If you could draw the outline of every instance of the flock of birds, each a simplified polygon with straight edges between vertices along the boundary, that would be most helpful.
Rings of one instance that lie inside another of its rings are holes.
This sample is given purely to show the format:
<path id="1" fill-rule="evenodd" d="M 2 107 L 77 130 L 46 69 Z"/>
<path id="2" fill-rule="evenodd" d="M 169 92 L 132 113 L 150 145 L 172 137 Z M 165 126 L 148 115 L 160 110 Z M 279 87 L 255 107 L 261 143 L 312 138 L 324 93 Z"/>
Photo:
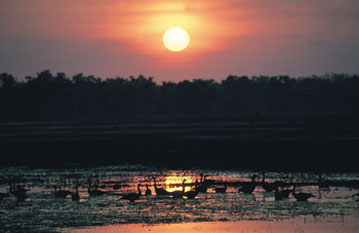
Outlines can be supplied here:
<path id="1" fill-rule="evenodd" d="M 306 201 L 310 198 L 315 197 L 313 194 L 304 192 L 296 192 L 296 186 L 294 185 L 292 189 L 285 188 L 278 182 L 268 183 L 270 182 L 265 182 L 265 176 L 264 172 L 262 182 L 258 183 L 254 180 L 258 177 L 255 175 L 252 176 L 251 182 L 243 183 L 238 190 L 239 193 L 252 194 L 259 183 L 266 192 L 274 192 L 275 201 L 276 200 L 288 199 L 291 193 L 297 201 Z M 182 186 L 182 190 L 168 191 L 163 188 L 159 188 L 155 177 L 152 176 L 155 194 L 158 196 L 168 196 L 174 198 L 181 198 L 194 199 L 200 193 L 206 193 L 209 187 L 216 184 L 214 180 L 206 180 L 206 176 L 200 173 L 200 183 L 196 180 L 194 189 L 185 192 L 185 185 L 186 179 L 183 179 Z M 18 185 L 15 187 L 11 182 L 9 185 L 9 192 L 5 193 L 0 193 L 0 201 L 11 196 L 9 195 L 12 194 L 19 201 L 25 201 L 28 197 L 27 192 L 30 190 Z M 78 191 L 79 185 L 76 185 L 74 193 L 67 190 L 57 190 L 57 186 L 54 186 L 54 196 L 57 198 L 66 198 L 71 195 L 72 201 L 80 201 L 79 189 Z M 137 184 L 137 192 L 133 192 L 125 194 L 120 194 L 120 200 L 127 200 L 131 202 L 134 202 L 139 199 L 143 195 L 141 191 L 141 184 Z M 90 180 L 87 191 L 90 196 L 100 196 L 111 193 L 109 192 L 100 190 L 92 186 Z M 221 187 L 214 188 L 215 193 L 225 193 L 227 189 L 227 185 L 226 183 Z M 148 196 L 153 194 L 147 183 L 146 183 L 146 190 L 144 195 Z M 352 195 L 353 201 L 359 201 L 359 193 Z M 120 186 L 114 185 L 113 189 L 117 190 Z"/>

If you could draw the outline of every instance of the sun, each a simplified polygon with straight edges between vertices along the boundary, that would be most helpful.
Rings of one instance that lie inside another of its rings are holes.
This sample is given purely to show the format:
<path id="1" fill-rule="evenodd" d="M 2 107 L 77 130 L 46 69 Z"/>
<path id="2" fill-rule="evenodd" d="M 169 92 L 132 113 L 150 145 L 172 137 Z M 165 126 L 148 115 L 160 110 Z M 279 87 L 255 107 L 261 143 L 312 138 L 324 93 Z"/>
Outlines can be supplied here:
<path id="1" fill-rule="evenodd" d="M 186 49 L 189 44 L 190 40 L 189 34 L 183 29 L 181 28 L 176 28 L 178 27 L 174 28 L 171 28 L 166 31 L 163 36 L 162 40 L 165 47 L 169 50 L 174 52 L 178 52 L 183 50 Z"/>

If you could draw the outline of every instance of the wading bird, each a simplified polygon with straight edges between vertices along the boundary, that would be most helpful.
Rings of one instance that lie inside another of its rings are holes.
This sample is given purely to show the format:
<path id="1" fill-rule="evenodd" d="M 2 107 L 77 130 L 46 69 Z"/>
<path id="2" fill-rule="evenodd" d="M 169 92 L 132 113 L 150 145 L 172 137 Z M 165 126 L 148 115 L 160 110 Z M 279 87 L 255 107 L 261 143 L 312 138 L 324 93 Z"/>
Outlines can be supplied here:
<path id="1" fill-rule="evenodd" d="M 197 186 L 198 182 L 196 180 L 195 185 L 195 190 L 191 190 L 186 192 L 184 192 L 183 196 L 188 198 L 189 199 L 193 199 L 197 196 L 199 192 L 198 193 Z"/>
<path id="2" fill-rule="evenodd" d="M 255 179 L 258 176 L 254 175 L 253 174 L 252 179 L 250 183 L 247 183 L 243 185 L 239 188 L 239 192 L 242 192 L 246 194 L 251 194 L 254 190 L 256 186 Z"/>
<path id="3" fill-rule="evenodd" d="M 71 193 L 72 202 L 73 201 L 79 201 L 80 199 L 79 192 L 78 194 L 78 189 L 79 185 L 76 185 L 75 192 Z"/>
<path id="4" fill-rule="evenodd" d="M 122 187 L 121 186 L 120 184 L 115 184 L 114 186 L 113 184 L 113 189 L 116 190 L 117 190 Z"/>
<path id="5" fill-rule="evenodd" d="M 204 175 L 201 173 L 200 175 L 201 179 L 200 177 L 200 181 L 199 185 L 196 179 L 197 185 L 197 191 L 201 193 L 206 193 L 209 186 L 209 184 L 205 182 L 204 183 L 203 177 L 204 179 Z"/>
<path id="6" fill-rule="evenodd" d="M 56 198 L 66 198 L 69 194 L 70 196 L 71 192 L 66 190 L 57 190 L 57 186 L 55 184 L 54 189 L 54 194 Z"/>
<path id="7" fill-rule="evenodd" d="M 183 197 L 185 188 L 185 183 L 186 179 L 184 179 L 182 183 L 182 191 L 177 191 L 169 192 L 169 195 L 174 198 L 178 198 Z"/>
<path id="8" fill-rule="evenodd" d="M 286 190 L 279 190 L 278 187 L 276 187 L 275 192 L 275 200 L 289 199 L 287 198 L 289 198 L 289 194 L 294 190 L 284 189 Z"/>
<path id="9" fill-rule="evenodd" d="M 152 192 L 149 188 L 148 184 L 146 184 L 146 188 L 145 195 L 147 196 L 152 195 Z"/>
<path id="10" fill-rule="evenodd" d="M 15 190 L 14 190 L 12 188 L 12 186 L 13 188 L 12 183 L 10 183 L 10 189 L 11 189 L 14 191 L 18 192 L 26 194 L 25 193 L 31 190 L 29 189 L 25 189 L 24 186 L 18 185 L 17 185 Z"/>
<path id="11" fill-rule="evenodd" d="M 318 173 L 318 185 L 319 189 L 320 189 L 324 191 L 330 191 L 330 188 L 328 182 L 326 181 L 323 182 L 322 177 L 322 173 Z"/>
<path id="12" fill-rule="evenodd" d="M 130 193 L 123 195 L 120 199 L 120 200 L 124 199 L 125 200 L 130 200 L 128 201 L 133 202 L 137 200 L 141 197 L 142 194 L 141 193 L 140 186 L 142 185 L 138 184 L 137 187 L 138 193 Z"/>
<path id="13" fill-rule="evenodd" d="M 296 186 L 294 186 L 293 191 L 292 193 L 296 200 L 299 201 L 306 201 L 310 198 L 312 197 L 316 197 L 310 193 L 306 193 L 302 192 L 298 193 L 295 193 Z"/>
<path id="14" fill-rule="evenodd" d="M 156 178 L 154 177 L 151 178 L 154 180 L 154 186 L 156 195 L 169 195 L 169 192 L 162 188 L 157 188 Z"/>
<path id="15" fill-rule="evenodd" d="M 271 192 L 275 191 L 277 184 L 275 183 L 269 183 L 265 182 L 265 172 L 263 172 L 262 185 L 263 189 L 267 192 Z"/>
<path id="16" fill-rule="evenodd" d="M 216 193 L 225 193 L 227 188 L 227 184 L 225 182 L 224 187 L 220 188 L 216 188 L 214 189 Z"/>
<path id="17" fill-rule="evenodd" d="M 88 190 L 89 195 L 92 196 L 101 196 L 105 194 L 107 194 L 107 192 L 102 191 L 98 189 L 92 189 L 91 187 L 91 183 L 89 183 Z"/>
<path id="18" fill-rule="evenodd" d="M 28 198 L 28 196 L 26 194 L 27 190 L 28 192 L 29 190 L 19 186 L 17 186 L 17 189 L 13 190 L 13 188 L 11 184 L 10 186 L 10 193 L 14 195 L 16 197 L 17 201 L 21 201 L 19 202 L 26 201 L 24 200 Z"/>

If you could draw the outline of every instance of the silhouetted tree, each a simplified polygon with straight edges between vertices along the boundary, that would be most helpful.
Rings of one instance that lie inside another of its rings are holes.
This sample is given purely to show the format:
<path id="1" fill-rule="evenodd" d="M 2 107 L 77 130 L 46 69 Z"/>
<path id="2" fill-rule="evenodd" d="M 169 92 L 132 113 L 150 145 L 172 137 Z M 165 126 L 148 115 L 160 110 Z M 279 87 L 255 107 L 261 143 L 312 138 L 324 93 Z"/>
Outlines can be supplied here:
<path id="1" fill-rule="evenodd" d="M 77 74 L 70 78 L 63 73 L 52 74 L 49 70 L 45 70 L 33 76 L 27 76 L 23 82 L 19 82 L 11 75 L 6 73 L 0 74 L 0 121 L 49 121 L 58 120 L 67 121 L 140 120 L 160 120 L 169 118 L 232 117 L 251 115 L 299 113 L 345 113 L 358 112 L 357 104 L 359 100 L 359 76 L 344 74 L 328 74 L 321 76 L 294 78 L 286 76 L 257 76 L 251 77 L 230 75 L 219 83 L 213 80 L 207 80 L 195 79 L 191 81 L 185 80 L 178 83 L 164 82 L 160 85 L 156 84 L 152 77 L 147 78 L 143 76 L 124 78 L 119 77 L 104 80 L 90 75 Z"/>

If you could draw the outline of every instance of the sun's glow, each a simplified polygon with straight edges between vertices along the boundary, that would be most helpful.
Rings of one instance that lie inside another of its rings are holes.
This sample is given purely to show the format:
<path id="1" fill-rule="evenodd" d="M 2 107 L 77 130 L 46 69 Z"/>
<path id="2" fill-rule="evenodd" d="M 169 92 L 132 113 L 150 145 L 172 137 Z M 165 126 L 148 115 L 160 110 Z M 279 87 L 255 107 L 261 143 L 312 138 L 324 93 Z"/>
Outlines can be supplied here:
<path id="1" fill-rule="evenodd" d="M 184 179 L 186 180 L 186 184 L 193 183 L 192 177 L 188 176 L 182 176 L 184 175 L 178 176 L 175 174 L 171 174 L 173 175 L 167 176 L 166 175 L 165 180 L 166 190 L 170 192 L 176 191 L 180 191 L 182 190 L 182 186 L 181 186 Z M 189 186 L 185 186 L 185 191 L 189 191 L 191 189 Z"/>
<path id="2" fill-rule="evenodd" d="M 164 33 L 162 40 L 165 47 L 169 50 L 174 52 L 178 52 L 183 50 L 186 49 L 189 44 L 190 40 L 188 33 L 183 29 L 181 28 L 171 28 Z"/>

